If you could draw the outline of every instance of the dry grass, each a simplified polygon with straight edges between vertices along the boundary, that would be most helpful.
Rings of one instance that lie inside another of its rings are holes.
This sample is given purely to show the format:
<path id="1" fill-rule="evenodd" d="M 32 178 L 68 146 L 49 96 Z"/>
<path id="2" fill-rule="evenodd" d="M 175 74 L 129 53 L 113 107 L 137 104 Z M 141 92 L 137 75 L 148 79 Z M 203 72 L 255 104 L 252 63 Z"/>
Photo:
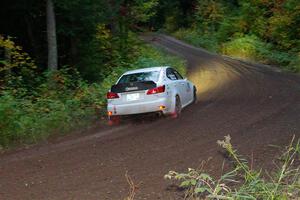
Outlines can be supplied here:
<path id="1" fill-rule="evenodd" d="M 139 188 L 140 184 L 135 184 L 132 179 L 128 174 L 128 172 L 126 172 L 125 177 L 127 182 L 129 186 L 129 190 L 128 195 L 124 200 L 134 200 L 136 193 Z"/>

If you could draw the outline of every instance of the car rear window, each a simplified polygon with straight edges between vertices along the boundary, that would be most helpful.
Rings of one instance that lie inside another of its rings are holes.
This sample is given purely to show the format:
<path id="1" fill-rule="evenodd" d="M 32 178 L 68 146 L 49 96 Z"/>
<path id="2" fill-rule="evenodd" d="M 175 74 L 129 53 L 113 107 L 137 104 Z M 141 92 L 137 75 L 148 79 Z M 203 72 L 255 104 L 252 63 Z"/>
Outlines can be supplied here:
<path id="1" fill-rule="evenodd" d="M 118 83 L 124 83 L 135 82 L 152 81 L 157 82 L 159 78 L 159 71 L 153 71 L 149 72 L 146 72 L 136 73 L 124 75 L 121 78 Z"/>

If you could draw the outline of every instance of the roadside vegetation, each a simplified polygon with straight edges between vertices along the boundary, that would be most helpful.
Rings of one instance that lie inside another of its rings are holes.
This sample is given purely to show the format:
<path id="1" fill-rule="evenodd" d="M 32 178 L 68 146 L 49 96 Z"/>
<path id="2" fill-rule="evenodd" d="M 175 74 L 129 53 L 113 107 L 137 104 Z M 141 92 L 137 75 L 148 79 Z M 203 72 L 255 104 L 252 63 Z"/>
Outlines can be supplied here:
<path id="1" fill-rule="evenodd" d="M 242 59 L 261 63 L 274 65 L 293 72 L 300 72 L 300 5 L 298 0 L 273 1 L 269 0 L 263 1 L 257 1 L 239 0 L 235 1 L 213 0 L 196 0 L 189 4 L 187 2 L 183 8 L 181 3 L 174 4 L 168 13 L 165 24 L 162 31 L 168 32 L 178 38 L 196 46 L 208 49 L 210 51 Z"/>
<path id="2" fill-rule="evenodd" d="M 77 69 L 66 66 L 54 71 L 48 70 L 41 73 L 38 69 L 38 67 L 28 54 L 23 51 L 21 47 L 16 45 L 10 38 L 5 38 L 1 35 L 0 40 L 0 46 L 10 53 L 10 60 L 1 60 L 3 67 L 0 72 L 2 76 L 1 82 L 0 111 L 0 147 L 7 147 L 7 146 L 32 143 L 45 139 L 54 134 L 62 134 L 70 132 L 72 130 L 88 126 L 105 115 L 106 93 L 111 86 L 121 74 L 128 70 L 144 67 L 166 65 L 172 65 L 185 75 L 185 62 L 179 58 L 168 54 L 162 50 L 143 43 L 136 39 L 132 42 L 132 46 L 135 50 L 133 57 L 128 63 L 119 63 L 120 66 L 110 69 L 102 81 L 90 82 L 84 79 Z"/>
<path id="3" fill-rule="evenodd" d="M 64 0 L 48 0 L 44 1 L 30 0 L 21 3 L 13 0 L 4 2 L 0 9 L 2 21 L 0 36 L 0 149 L 22 144 L 28 144 L 47 139 L 51 135 L 68 133 L 73 130 L 86 127 L 94 122 L 102 119 L 105 114 L 106 101 L 105 100 L 106 92 L 122 73 L 128 70 L 144 67 L 167 65 L 177 68 L 181 73 L 185 74 L 185 62 L 180 58 L 171 56 L 162 50 L 146 44 L 138 39 L 139 33 L 148 28 L 150 20 L 156 15 L 159 2 L 158 0 L 142 1 L 137 0 L 129 1 L 76 0 L 72 1 Z"/>
<path id="4" fill-rule="evenodd" d="M 298 199 L 300 195 L 300 168 L 299 164 L 300 148 L 300 141 L 292 140 L 289 146 L 287 146 L 283 153 L 279 158 L 274 160 L 274 166 L 273 170 L 266 171 L 254 169 L 252 163 L 248 163 L 247 160 L 240 156 L 231 143 L 231 139 L 230 136 L 226 136 L 224 141 L 218 141 L 218 143 L 226 152 L 230 161 L 233 165 L 235 169 L 223 174 L 219 178 L 215 178 L 205 172 L 203 168 L 195 169 L 189 168 L 187 172 L 179 172 L 171 171 L 165 175 L 165 179 L 171 180 L 179 184 L 180 188 L 184 189 L 185 193 L 184 199 L 214 199 L 219 200 L 223 199 L 234 200 L 256 199 L 271 200 L 287 200 Z"/>

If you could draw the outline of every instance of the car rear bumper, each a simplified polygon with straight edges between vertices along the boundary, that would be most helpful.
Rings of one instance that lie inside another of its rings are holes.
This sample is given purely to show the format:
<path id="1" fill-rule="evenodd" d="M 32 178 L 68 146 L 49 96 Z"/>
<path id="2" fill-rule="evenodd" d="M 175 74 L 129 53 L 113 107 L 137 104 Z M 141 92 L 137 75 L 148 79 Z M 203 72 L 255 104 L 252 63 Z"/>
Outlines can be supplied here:
<path id="1" fill-rule="evenodd" d="M 154 112 L 163 111 L 161 112 L 165 113 L 168 111 L 169 105 L 168 107 L 168 102 L 166 98 L 161 98 L 152 101 L 138 102 L 135 103 L 133 102 L 129 104 L 122 104 L 118 105 L 110 104 L 107 105 L 107 110 L 110 116 L 111 115 L 126 115 L 137 114 Z"/>

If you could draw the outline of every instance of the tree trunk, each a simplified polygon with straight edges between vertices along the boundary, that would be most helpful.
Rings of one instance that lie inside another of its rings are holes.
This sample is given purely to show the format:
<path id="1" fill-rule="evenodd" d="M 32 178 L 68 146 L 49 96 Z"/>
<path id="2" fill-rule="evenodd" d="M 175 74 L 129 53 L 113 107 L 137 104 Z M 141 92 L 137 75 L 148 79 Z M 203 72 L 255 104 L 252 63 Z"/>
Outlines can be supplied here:
<path id="1" fill-rule="evenodd" d="M 51 70 L 56 70 L 57 68 L 57 64 L 58 60 L 57 55 L 57 46 L 56 33 L 56 29 L 55 14 L 54 9 L 53 0 L 47 0 L 47 31 L 48 49 L 48 69 Z"/>

